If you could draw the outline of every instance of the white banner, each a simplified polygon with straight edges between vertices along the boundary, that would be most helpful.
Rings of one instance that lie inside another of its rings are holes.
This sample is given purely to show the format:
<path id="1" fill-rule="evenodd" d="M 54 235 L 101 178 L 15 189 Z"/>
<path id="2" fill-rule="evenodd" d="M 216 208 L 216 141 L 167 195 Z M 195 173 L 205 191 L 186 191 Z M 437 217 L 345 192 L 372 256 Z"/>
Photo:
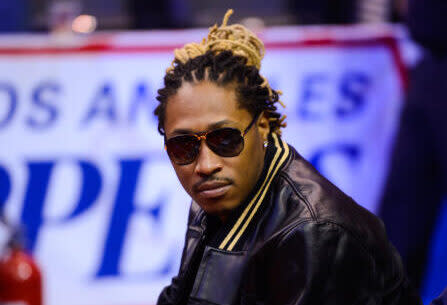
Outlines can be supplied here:
<path id="1" fill-rule="evenodd" d="M 172 59 L 172 49 L 189 41 L 200 41 L 206 32 L 202 30 L 187 31 L 105 34 L 83 37 L 13 36 L 0 39 L 0 203 L 9 219 L 22 223 L 26 229 L 27 246 L 34 254 L 43 272 L 45 305 L 154 305 L 161 289 L 177 271 L 183 243 L 189 199 L 178 182 L 163 149 L 163 139 L 157 132 L 157 122 L 152 113 L 156 105 L 156 90 L 161 87 L 164 72 Z M 268 51 L 261 71 L 275 88 L 282 90 L 288 125 L 284 132 L 285 139 L 307 158 L 326 176 L 366 208 L 375 211 L 384 180 L 391 142 L 397 123 L 405 81 L 405 70 L 394 31 L 389 28 L 374 30 L 362 27 L 332 28 L 290 28 L 271 28 L 261 34 Z"/>

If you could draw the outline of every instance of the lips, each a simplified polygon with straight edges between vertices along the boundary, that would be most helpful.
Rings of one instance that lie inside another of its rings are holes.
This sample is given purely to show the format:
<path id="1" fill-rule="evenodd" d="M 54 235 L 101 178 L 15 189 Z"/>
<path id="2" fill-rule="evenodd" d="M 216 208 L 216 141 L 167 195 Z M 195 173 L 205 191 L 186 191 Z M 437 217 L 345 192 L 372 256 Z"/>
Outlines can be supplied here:
<path id="1" fill-rule="evenodd" d="M 195 190 L 198 195 L 203 198 L 209 199 L 221 197 L 226 194 L 229 189 L 232 185 L 227 182 L 216 181 L 212 181 L 210 182 L 205 182 L 200 184 Z"/>

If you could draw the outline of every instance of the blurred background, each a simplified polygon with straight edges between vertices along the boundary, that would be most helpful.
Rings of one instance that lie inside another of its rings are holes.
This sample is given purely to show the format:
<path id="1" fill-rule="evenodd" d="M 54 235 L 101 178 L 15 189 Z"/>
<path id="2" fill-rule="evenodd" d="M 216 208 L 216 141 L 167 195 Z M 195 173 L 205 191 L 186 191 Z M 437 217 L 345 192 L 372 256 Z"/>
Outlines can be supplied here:
<path id="1" fill-rule="evenodd" d="M 360 0 L 340 0 L 330 1 L 326 0 L 310 1 L 289 0 L 267 1 L 258 1 L 250 0 L 242 2 L 234 0 L 220 1 L 211 4 L 207 1 L 201 0 L 179 0 L 157 1 L 131 0 L 113 0 L 109 1 L 95 0 L 26 0 L 8 1 L 4 0 L 0 7 L 0 13 L 2 17 L 1 32 L 44 32 L 54 30 L 57 25 L 64 20 L 68 23 L 75 16 L 82 14 L 93 15 L 97 21 L 97 30 L 113 30 L 178 28 L 207 27 L 214 23 L 221 18 L 222 12 L 230 7 L 235 9 L 239 19 L 259 17 L 267 26 L 278 25 L 305 24 L 343 24 L 363 22 L 396 22 L 404 20 L 407 9 L 407 0 L 399 0 L 395 1 L 385 0 L 364 1 Z"/>
<path id="2" fill-rule="evenodd" d="M 28 304 L 71 305 L 118 305 L 155 304 L 159 292 L 176 272 L 182 248 L 189 200 L 179 184 L 162 149 L 163 141 L 156 131 L 157 122 L 152 112 L 157 103 L 155 97 L 174 48 L 206 36 L 208 27 L 221 21 L 228 7 L 235 10 L 229 22 L 245 24 L 265 41 L 267 52 L 262 70 L 274 88 L 283 90 L 289 124 L 283 136 L 333 182 L 357 201 L 383 219 L 390 239 L 401 254 L 410 279 L 427 304 L 447 286 L 447 99 L 445 91 L 447 87 L 447 2 L 440 0 L 279 0 L 271 1 L 133 0 L 1 0 L 0 8 L 0 302 L 22 300 Z"/>

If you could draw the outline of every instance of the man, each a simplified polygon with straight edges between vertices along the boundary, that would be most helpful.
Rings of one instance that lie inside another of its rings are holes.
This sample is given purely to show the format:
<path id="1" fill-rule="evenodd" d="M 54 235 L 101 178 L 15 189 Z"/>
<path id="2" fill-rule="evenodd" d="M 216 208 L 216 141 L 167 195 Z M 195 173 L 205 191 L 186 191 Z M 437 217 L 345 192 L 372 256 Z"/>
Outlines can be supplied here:
<path id="1" fill-rule="evenodd" d="M 322 176 L 291 147 L 281 139 L 280 134 L 284 119 L 277 111 L 276 105 L 279 101 L 279 92 L 271 89 L 266 79 L 258 73 L 264 52 L 263 44 L 256 36 L 241 25 L 227 25 L 230 10 L 220 27 L 211 28 L 207 39 L 200 44 L 189 44 L 175 51 L 175 60 L 165 75 L 165 87 L 158 91 L 160 103 L 155 112 L 159 119 L 159 131 L 164 136 L 166 149 L 179 180 L 192 199 L 185 244 L 179 273 L 160 295 L 158 304 L 266 304 L 275 305 L 298 304 L 421 304 L 419 299 L 410 289 L 398 255 L 388 241 L 381 223 L 377 218 L 355 203 Z"/>

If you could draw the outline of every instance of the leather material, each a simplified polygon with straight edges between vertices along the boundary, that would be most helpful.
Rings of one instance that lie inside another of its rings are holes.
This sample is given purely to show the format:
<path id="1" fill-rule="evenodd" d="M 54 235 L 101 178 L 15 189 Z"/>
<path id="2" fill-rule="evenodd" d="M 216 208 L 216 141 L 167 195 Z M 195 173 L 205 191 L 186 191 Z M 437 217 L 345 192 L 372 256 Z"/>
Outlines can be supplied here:
<path id="1" fill-rule="evenodd" d="M 191 293 L 191 297 L 198 300 L 208 301 L 214 304 L 230 305 L 233 304 L 237 297 L 238 288 L 240 284 L 244 264 L 247 257 L 245 252 L 232 252 L 215 249 L 211 247 L 207 247 L 204 252 L 201 264 L 197 273 L 194 283 L 195 283 Z M 231 268 L 227 268 L 230 264 Z M 225 282 L 225 286 L 221 284 Z"/>
<path id="2" fill-rule="evenodd" d="M 401 263 L 400 256 L 387 239 L 383 225 L 379 218 L 357 204 L 321 175 L 289 145 L 287 158 L 276 173 L 257 211 L 235 244 L 233 250 L 219 249 L 218 244 L 204 247 L 208 217 L 193 201 L 191 209 L 183 256 L 179 275 L 174 278 L 171 284 L 162 291 L 157 304 L 162 304 L 265 305 L 314 305 L 319 304 L 404 305 L 423 304 L 410 286 Z M 197 274 L 188 273 L 194 260 L 199 262 Z"/>

